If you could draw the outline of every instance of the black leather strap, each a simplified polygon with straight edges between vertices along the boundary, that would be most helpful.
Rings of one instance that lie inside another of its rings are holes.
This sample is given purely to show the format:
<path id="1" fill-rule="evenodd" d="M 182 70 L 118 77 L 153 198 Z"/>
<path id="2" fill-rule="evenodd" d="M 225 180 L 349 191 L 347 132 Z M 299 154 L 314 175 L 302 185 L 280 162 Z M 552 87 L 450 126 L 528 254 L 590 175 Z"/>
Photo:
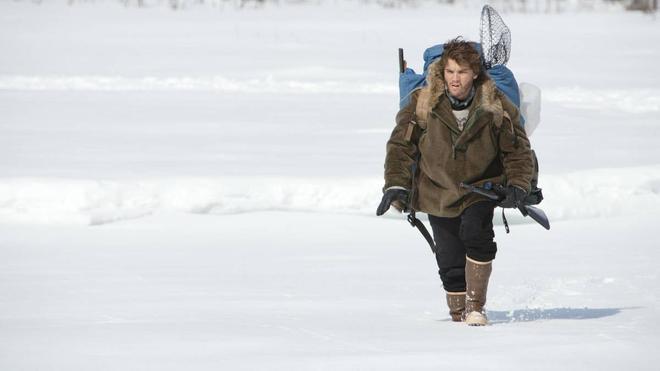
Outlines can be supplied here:
<path id="1" fill-rule="evenodd" d="M 433 253 L 436 254 L 436 247 L 433 239 L 425 226 L 422 221 L 416 218 L 414 209 L 412 210 L 408 216 L 408 221 L 412 226 L 417 228 L 426 240 L 428 243 Z"/>

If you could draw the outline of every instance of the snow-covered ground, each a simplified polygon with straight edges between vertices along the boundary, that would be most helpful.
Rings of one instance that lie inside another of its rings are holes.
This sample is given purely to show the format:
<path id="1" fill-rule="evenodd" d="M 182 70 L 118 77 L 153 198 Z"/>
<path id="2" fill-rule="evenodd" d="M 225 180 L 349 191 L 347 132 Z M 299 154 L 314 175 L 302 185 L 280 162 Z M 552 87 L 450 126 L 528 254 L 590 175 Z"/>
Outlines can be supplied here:
<path id="1" fill-rule="evenodd" d="M 499 250 L 489 294 L 490 328 L 470 328 L 449 322 L 434 260 L 422 237 L 398 215 L 375 218 L 375 208 L 379 202 L 384 148 L 398 106 L 396 49 L 404 46 L 410 66 L 419 69 L 424 48 L 460 34 L 472 39 L 477 38 L 479 8 L 430 6 L 390 9 L 337 2 L 313 6 L 270 6 L 256 10 L 193 8 L 175 13 L 165 8 L 126 8 L 114 3 L 0 3 L 0 370 L 326 369 L 436 369 L 443 367 L 509 370 L 550 369 L 655 369 L 658 363 L 660 284 L 655 263 L 660 257 L 655 229 L 660 213 L 660 97 L 660 22 L 647 15 L 612 11 L 566 14 L 503 14 L 513 33 L 512 67 L 519 81 L 536 83 L 543 91 L 542 123 L 531 138 L 539 157 L 545 210 L 553 222 L 550 232 L 509 213 L 511 235 L 496 227 Z"/>

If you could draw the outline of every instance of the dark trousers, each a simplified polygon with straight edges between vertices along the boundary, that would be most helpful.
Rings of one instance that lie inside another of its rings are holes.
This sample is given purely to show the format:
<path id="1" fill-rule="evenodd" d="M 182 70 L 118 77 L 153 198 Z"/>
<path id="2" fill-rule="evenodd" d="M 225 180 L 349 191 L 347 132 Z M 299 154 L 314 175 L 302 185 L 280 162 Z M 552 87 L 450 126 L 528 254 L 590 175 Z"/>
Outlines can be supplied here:
<path id="1" fill-rule="evenodd" d="M 495 203 L 483 201 L 466 208 L 460 216 L 453 218 L 440 217 L 429 215 L 429 219 L 437 248 L 436 258 L 439 269 L 439 273 L 445 290 L 449 292 L 466 292 L 465 271 L 466 256 L 473 260 L 481 262 L 487 262 L 494 259 L 497 251 L 496 243 L 494 241 L 493 218 Z"/>

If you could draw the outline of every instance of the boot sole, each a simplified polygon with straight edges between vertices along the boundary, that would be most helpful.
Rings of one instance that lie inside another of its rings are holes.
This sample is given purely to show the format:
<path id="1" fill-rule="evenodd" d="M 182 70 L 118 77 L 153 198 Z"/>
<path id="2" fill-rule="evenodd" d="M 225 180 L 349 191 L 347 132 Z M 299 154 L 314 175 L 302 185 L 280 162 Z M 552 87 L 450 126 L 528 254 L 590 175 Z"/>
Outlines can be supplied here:
<path id="1" fill-rule="evenodd" d="M 465 323 L 469 326 L 484 326 L 488 325 L 488 321 L 486 316 L 484 314 L 475 311 L 468 314 L 465 319 Z"/>

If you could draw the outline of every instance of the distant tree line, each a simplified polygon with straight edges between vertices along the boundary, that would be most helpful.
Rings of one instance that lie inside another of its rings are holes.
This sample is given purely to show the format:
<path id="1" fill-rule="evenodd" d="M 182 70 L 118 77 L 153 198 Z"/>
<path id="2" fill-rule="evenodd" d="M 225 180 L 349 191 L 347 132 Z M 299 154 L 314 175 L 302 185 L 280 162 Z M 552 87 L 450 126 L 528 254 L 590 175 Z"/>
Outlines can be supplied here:
<path id="1" fill-rule="evenodd" d="M 657 12 L 658 8 L 658 0 L 631 0 L 627 6 L 627 10 L 638 10 L 646 12 Z"/>
<path id="2" fill-rule="evenodd" d="M 387 8 L 414 7 L 424 4 L 434 3 L 462 5 L 467 4 L 483 3 L 483 0 L 66 0 L 70 6 L 79 3 L 90 3 L 104 1 L 117 1 L 128 7 L 137 7 L 141 8 L 167 6 L 175 10 L 183 9 L 202 5 L 217 8 L 257 8 L 268 4 L 279 5 L 313 4 L 318 3 L 341 1 L 351 1 L 366 4 L 374 4 Z M 579 11 L 592 10 L 603 4 L 619 5 L 633 11 L 657 12 L 659 0 L 492 0 L 488 3 L 502 12 L 539 12 L 556 13 L 575 10 Z M 41 3 L 49 0 L 26 0 L 36 3 Z"/>

